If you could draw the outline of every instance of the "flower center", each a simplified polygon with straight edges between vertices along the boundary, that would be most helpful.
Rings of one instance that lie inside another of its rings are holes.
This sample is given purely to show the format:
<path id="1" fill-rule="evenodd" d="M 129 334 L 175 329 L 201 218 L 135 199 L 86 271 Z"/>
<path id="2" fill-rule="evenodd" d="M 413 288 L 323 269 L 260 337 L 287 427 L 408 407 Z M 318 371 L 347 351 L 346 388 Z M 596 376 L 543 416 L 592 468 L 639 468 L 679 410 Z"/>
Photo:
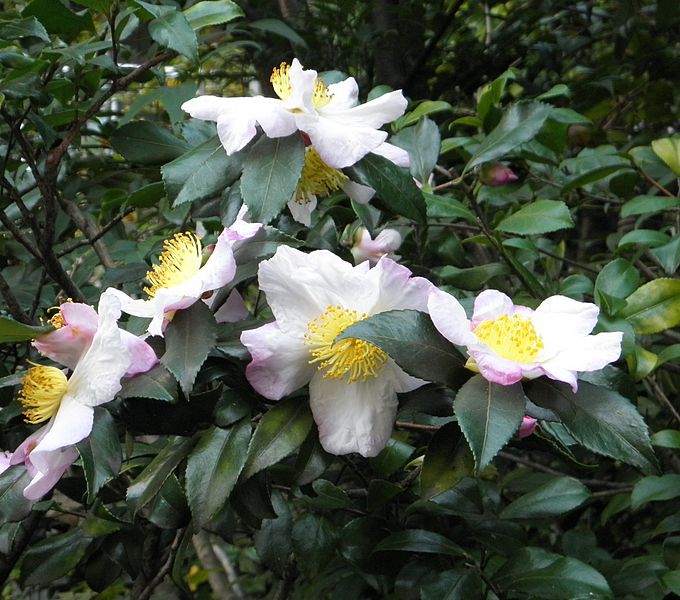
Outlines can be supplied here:
<path id="1" fill-rule="evenodd" d="M 274 90 L 281 100 L 285 100 L 291 95 L 292 91 L 289 73 L 290 67 L 287 63 L 282 62 L 279 67 L 274 68 L 270 77 L 271 82 Z M 317 77 L 314 83 L 314 90 L 312 96 L 312 100 L 314 105 L 317 109 L 321 108 L 329 103 L 331 99 L 331 95 L 328 91 L 327 86 Z"/>
<path id="2" fill-rule="evenodd" d="M 61 304 L 60 306 L 56 306 L 48 308 L 48 313 L 52 312 L 56 313 L 47 321 L 56 329 L 60 329 L 66 325 L 61 309 Z M 72 299 L 69 298 L 65 301 L 68 303 L 73 303 Z"/>
<path id="3" fill-rule="evenodd" d="M 67 379 L 63 372 L 58 368 L 46 366 L 34 366 L 28 370 L 23 380 L 23 386 L 19 393 L 19 398 L 24 410 L 25 419 L 28 423 L 35 424 L 41 423 L 52 417 L 57 411 L 67 388 Z"/>
<path id="4" fill-rule="evenodd" d="M 360 314 L 355 310 L 344 309 L 340 306 L 329 305 L 323 314 L 308 323 L 308 331 L 305 335 L 305 345 L 310 346 L 310 353 L 313 357 L 309 364 L 319 363 L 318 369 L 327 371 L 323 374 L 323 378 L 341 379 L 349 373 L 348 384 L 359 380 L 364 381 L 369 377 L 376 377 L 387 359 L 387 355 L 373 344 L 353 338 L 345 339 L 334 344 L 336 337 L 351 325 L 367 317 L 366 313 Z"/>
<path id="5" fill-rule="evenodd" d="M 147 272 L 146 278 L 151 285 L 143 290 L 152 298 L 160 289 L 172 287 L 186 281 L 200 270 L 202 259 L 202 246 L 200 241 L 193 233 L 177 233 L 170 239 L 165 241 L 163 245 L 164 250 L 159 257 L 159 264 L 154 264 L 151 271 Z"/>
<path id="6" fill-rule="evenodd" d="M 349 179 L 342 171 L 328 166 L 321 158 L 315 149 L 308 145 L 305 150 L 305 159 L 301 175 L 295 194 L 295 200 L 300 204 L 307 204 L 310 200 L 310 196 L 324 197 L 341 188 L 345 180 Z"/>
<path id="7" fill-rule="evenodd" d="M 494 320 L 485 320 L 472 331 L 480 340 L 500 356 L 517 363 L 530 363 L 534 361 L 538 353 L 544 346 L 530 319 L 518 314 L 510 316 L 506 314 Z"/>

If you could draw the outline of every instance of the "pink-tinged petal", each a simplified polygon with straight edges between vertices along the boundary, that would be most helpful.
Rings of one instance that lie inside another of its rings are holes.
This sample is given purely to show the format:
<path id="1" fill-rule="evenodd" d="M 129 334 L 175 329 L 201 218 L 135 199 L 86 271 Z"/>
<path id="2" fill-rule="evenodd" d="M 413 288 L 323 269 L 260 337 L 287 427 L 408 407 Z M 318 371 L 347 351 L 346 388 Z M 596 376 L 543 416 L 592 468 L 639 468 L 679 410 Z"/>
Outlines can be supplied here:
<path id="1" fill-rule="evenodd" d="M 372 150 L 373 153 L 388 159 L 398 166 L 406 168 L 410 166 L 410 158 L 408 152 L 401 148 L 386 142 Z"/>
<path id="2" fill-rule="evenodd" d="M 573 392 L 576 393 L 578 386 L 578 381 L 577 374 L 575 371 L 563 368 L 558 364 L 541 365 L 542 370 L 545 375 L 551 379 L 566 383 L 571 386 Z"/>
<path id="3" fill-rule="evenodd" d="M 66 325 L 81 331 L 89 333 L 93 335 L 97 328 L 98 316 L 93 307 L 86 304 L 66 302 L 60 306 L 61 314 Z"/>
<path id="4" fill-rule="evenodd" d="M 342 185 L 342 189 L 350 199 L 360 204 L 367 204 L 375 194 L 375 190 L 369 186 L 363 185 L 350 180 L 345 180 Z"/>
<path id="5" fill-rule="evenodd" d="M 295 115 L 297 127 L 308 135 L 314 147 L 324 162 L 330 167 L 341 168 L 353 165 L 367 154 L 384 142 L 387 137 L 386 132 L 369 127 L 354 126 L 341 123 L 333 119 L 313 116 L 301 113 Z"/>
<path id="6" fill-rule="evenodd" d="M 70 327 L 66 326 L 49 333 L 35 340 L 32 344 L 38 351 L 42 355 L 47 357 L 54 361 L 71 369 L 73 369 L 82 355 L 90 344 L 92 340 L 93 334 L 89 334 L 83 335 L 80 331 L 75 331 Z"/>
<path id="7" fill-rule="evenodd" d="M 548 360 L 541 362 L 542 367 L 549 370 L 556 368 L 579 372 L 599 370 L 618 359 L 620 355 L 623 334 L 619 332 L 608 332 L 595 335 L 589 335 L 579 338 Z"/>
<path id="8" fill-rule="evenodd" d="M 8 451 L 0 451 L 0 473 L 4 472 L 10 466 L 10 462 L 12 457 L 12 453 Z"/>
<path id="9" fill-rule="evenodd" d="M 366 284 L 365 275 L 369 265 L 354 267 L 329 251 L 319 250 L 306 254 L 296 249 L 283 245 L 278 248 L 273 258 L 260 262 L 258 275 L 260 287 L 266 294 L 268 303 L 281 329 L 287 333 L 301 333 L 307 330 L 308 323 L 323 314 L 330 305 L 339 305 L 345 308 L 351 308 L 360 312 L 366 312 L 373 303 L 376 292 L 374 285 Z"/>
<path id="10" fill-rule="evenodd" d="M 528 416 L 524 416 L 518 432 L 519 438 L 525 438 L 532 435 L 537 425 L 537 419 Z"/>
<path id="11" fill-rule="evenodd" d="M 49 429 L 49 422 L 48 424 L 35 431 L 24 440 L 15 450 L 11 457 L 10 464 L 14 465 L 17 464 L 24 463 L 27 457 L 44 436 Z"/>
<path id="12" fill-rule="evenodd" d="M 330 102 L 324 108 L 330 112 L 343 111 L 355 107 L 358 103 L 358 96 L 359 92 L 357 82 L 352 76 L 342 81 L 329 85 L 328 90 L 330 98 Z"/>
<path id="13" fill-rule="evenodd" d="M 49 470 L 50 460 L 55 450 L 76 444 L 87 437 L 92 430 L 94 409 L 90 406 L 83 404 L 67 393 L 63 399 L 57 412 L 48 424 L 46 432 L 43 437 L 28 456 L 28 458 L 38 471 L 45 472 Z"/>
<path id="14" fill-rule="evenodd" d="M 400 117 L 406 109 L 408 103 L 400 89 L 382 95 L 366 103 L 347 109 L 340 109 L 331 103 L 320 109 L 319 113 L 341 125 L 356 128 L 377 128 Z"/>
<path id="15" fill-rule="evenodd" d="M 31 481 L 23 491 L 24 497 L 30 500 L 39 500 L 55 486 L 66 470 L 78 457 L 78 451 L 72 446 L 46 453 L 44 464 L 48 467 L 43 471 L 36 471 Z"/>
<path id="16" fill-rule="evenodd" d="M 249 316 L 249 312 L 238 290 L 233 289 L 230 293 L 226 300 L 214 314 L 215 319 L 219 323 L 235 323 L 243 320 Z"/>
<path id="17" fill-rule="evenodd" d="M 349 384 L 344 380 L 337 380 L 323 377 L 321 373 L 316 373 L 310 383 L 310 406 L 319 431 L 319 439 L 324 449 L 331 454 L 342 455 L 357 452 L 365 457 L 374 457 L 384 448 L 392 433 L 398 403 L 393 380 L 389 377 L 381 376 Z"/>
<path id="18" fill-rule="evenodd" d="M 313 194 L 307 195 L 306 202 L 298 202 L 294 196 L 287 204 L 290 212 L 294 220 L 308 227 L 311 225 L 311 215 L 317 206 L 317 197 Z"/>
<path id="19" fill-rule="evenodd" d="M 475 361 L 481 375 L 489 381 L 503 385 L 511 385 L 521 380 L 524 375 L 523 369 L 520 364 L 512 362 L 497 355 L 486 349 L 480 349 L 473 346 L 468 349 L 470 355 Z"/>
<path id="20" fill-rule="evenodd" d="M 496 290 L 485 290 L 479 294 L 475 300 L 472 321 L 472 326 L 474 330 L 481 322 L 488 320 L 494 320 L 505 314 L 512 314 L 514 306 L 512 300 L 505 294 Z"/>
<path id="21" fill-rule="evenodd" d="M 316 371 L 315 366 L 308 364 L 311 356 L 302 338 L 283 333 L 276 323 L 270 323 L 256 329 L 242 332 L 241 341 L 251 354 L 252 360 L 246 367 L 246 377 L 254 389 L 267 398 L 277 400 L 303 386 L 309 381 Z"/>
<path id="22" fill-rule="evenodd" d="M 131 362 L 130 366 L 125 373 L 125 377 L 131 377 L 138 374 L 147 372 L 156 365 L 159 361 L 153 349 L 145 341 L 138 337 L 127 331 L 121 330 L 121 342 L 130 354 Z"/>
<path id="23" fill-rule="evenodd" d="M 436 329 L 453 344 L 467 346 L 476 342 L 476 337 L 471 331 L 471 326 L 464 309 L 457 299 L 445 292 L 444 292 L 434 286 L 429 295 L 428 300 L 427 310 Z"/>
<path id="24" fill-rule="evenodd" d="M 260 223 L 252 223 L 247 221 L 243 218 L 247 212 L 247 206 L 243 205 L 239 212 L 235 221 L 232 225 L 224 230 L 221 235 L 224 235 L 228 241 L 232 243 L 232 246 L 238 242 L 247 240 L 253 238 L 264 226 Z"/>
<path id="25" fill-rule="evenodd" d="M 367 279 L 375 279 L 378 293 L 369 315 L 391 310 L 404 309 L 411 309 L 426 312 L 427 308 L 428 297 L 434 286 L 429 280 L 421 277 L 413 277 L 410 270 L 387 257 L 383 257 L 378 262 L 376 266 L 369 271 Z"/>

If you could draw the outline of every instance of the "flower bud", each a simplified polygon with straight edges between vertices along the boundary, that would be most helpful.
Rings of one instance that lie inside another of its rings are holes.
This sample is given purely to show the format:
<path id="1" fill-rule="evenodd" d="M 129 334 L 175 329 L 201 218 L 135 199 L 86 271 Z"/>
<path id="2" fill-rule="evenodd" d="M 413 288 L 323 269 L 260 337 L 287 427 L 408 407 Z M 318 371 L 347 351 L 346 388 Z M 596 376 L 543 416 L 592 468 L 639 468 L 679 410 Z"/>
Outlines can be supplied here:
<path id="1" fill-rule="evenodd" d="M 393 253 L 401 246 L 402 240 L 401 236 L 397 230 L 387 228 L 382 230 L 373 241 L 367 230 L 363 228 L 359 228 L 355 233 L 354 238 L 354 244 L 351 251 L 356 265 L 368 259 L 372 265 L 378 262 L 380 258 L 387 255 L 394 259 L 398 259 L 400 257 Z"/>
<path id="2" fill-rule="evenodd" d="M 492 187 L 496 187 L 508 184 L 518 180 L 517 175 L 508 167 L 499 163 L 484 163 L 480 170 L 480 181 L 484 184 Z"/>
<path id="3" fill-rule="evenodd" d="M 528 416 L 524 416 L 521 424 L 519 430 L 518 434 L 520 438 L 524 438 L 532 435 L 537 425 L 537 419 Z"/>

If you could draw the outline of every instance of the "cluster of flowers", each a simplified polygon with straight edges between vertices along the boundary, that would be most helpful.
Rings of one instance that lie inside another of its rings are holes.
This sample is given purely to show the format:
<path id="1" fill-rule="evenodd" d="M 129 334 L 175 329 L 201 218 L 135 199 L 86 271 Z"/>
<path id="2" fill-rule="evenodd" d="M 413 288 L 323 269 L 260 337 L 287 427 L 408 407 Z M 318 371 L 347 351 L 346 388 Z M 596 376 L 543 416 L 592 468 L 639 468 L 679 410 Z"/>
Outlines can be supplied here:
<path id="1" fill-rule="evenodd" d="M 363 230 L 355 238 L 355 266 L 324 249 L 307 253 L 285 246 L 259 265 L 258 282 L 275 317 L 274 321 L 243 333 L 240 339 L 252 357 L 245 374 L 255 391 L 275 401 L 308 384 L 311 410 L 325 451 L 339 455 L 357 452 L 366 457 L 375 456 L 384 448 L 391 434 L 397 410 L 397 394 L 413 390 L 427 383 L 406 373 L 379 347 L 358 339 L 335 340 L 346 328 L 370 316 L 397 308 L 427 312 L 436 328 L 452 343 L 467 349 L 469 367 L 500 386 L 543 376 L 568 383 L 576 392 L 578 372 L 600 369 L 619 358 L 622 333 L 591 333 L 598 319 L 598 306 L 561 296 L 548 297 L 536 310 L 516 305 L 505 294 L 494 290 L 483 291 L 475 300 L 471 320 L 457 300 L 393 260 L 402 238 L 395 231 L 385 230 L 374 240 Z M 233 250 L 257 236 L 262 224 L 247 222 L 243 211 L 232 226 L 224 229 L 206 261 L 199 237 L 181 232 L 165 242 L 163 253 L 148 275 L 147 299 L 134 299 L 112 287 L 102 293 L 97 311 L 84 304 L 64 303 L 51 321 L 56 329 L 33 342 L 38 352 L 71 370 L 70 378 L 57 367 L 35 365 L 28 370 L 19 395 L 28 423 L 45 424 L 10 453 L 0 454 L 0 470 L 23 463 L 32 479 L 23 492 L 28 499 L 38 499 L 50 490 L 78 456 L 76 446 L 92 431 L 94 407 L 112 400 L 121 388 L 121 380 L 150 370 L 159 360 L 145 340 L 117 327 L 122 312 L 150 319 L 146 335 L 161 336 L 176 312 L 201 301 L 211 304 L 211 293 L 231 283 L 237 270 Z M 406 107 L 402 94 L 397 91 L 358 107 L 356 85 L 352 78 L 326 88 L 312 71 L 304 71 L 297 61 L 275 70 L 273 81 L 280 100 L 260 98 L 195 98 L 184 105 L 191 115 L 216 120 L 218 133 L 227 152 L 238 151 L 254 137 L 256 123 L 272 138 L 303 130 L 324 164 L 334 169 L 351 164 L 372 150 L 400 161 L 399 154 L 376 128 L 400 115 Z M 236 321 L 248 314 L 239 296 L 233 294 L 222 307 L 214 307 L 217 320 Z M 536 422 L 527 419 L 520 430 L 521 437 L 530 433 Z"/>

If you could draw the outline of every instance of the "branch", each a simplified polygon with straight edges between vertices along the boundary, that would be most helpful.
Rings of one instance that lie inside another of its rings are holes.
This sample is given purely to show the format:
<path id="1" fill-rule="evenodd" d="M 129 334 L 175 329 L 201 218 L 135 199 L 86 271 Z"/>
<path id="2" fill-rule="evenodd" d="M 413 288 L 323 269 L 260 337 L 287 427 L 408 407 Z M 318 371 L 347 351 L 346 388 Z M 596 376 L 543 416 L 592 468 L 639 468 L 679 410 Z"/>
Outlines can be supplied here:
<path id="1" fill-rule="evenodd" d="M 100 232 L 87 214 L 83 213 L 75 202 L 58 195 L 58 199 L 60 204 L 66 213 L 70 216 L 77 228 L 81 230 L 96 253 L 103 265 L 107 268 L 113 268 L 114 262 L 106 246 L 101 238 Z M 63 256 L 62 252 L 59 256 Z"/>
<path id="2" fill-rule="evenodd" d="M 106 234 L 129 214 L 135 210 L 133 207 L 130 207 L 115 217 L 107 224 L 100 228 L 99 232 L 87 241 L 79 242 L 67 249 L 59 253 L 58 256 L 60 258 L 68 254 L 81 247 L 93 244 Z"/>
<path id="3" fill-rule="evenodd" d="M 11 219 L 7 215 L 4 210 L 0 210 L 0 221 L 12 235 L 16 241 L 20 243 L 25 249 L 39 261 L 42 262 L 43 258 L 35 243 L 31 241 Z"/>
<path id="4" fill-rule="evenodd" d="M 14 295 L 8 283 L 0 271 L 0 293 L 4 299 L 8 310 L 15 320 L 29 325 L 33 324 L 31 318 L 24 312 L 15 296 Z"/>

